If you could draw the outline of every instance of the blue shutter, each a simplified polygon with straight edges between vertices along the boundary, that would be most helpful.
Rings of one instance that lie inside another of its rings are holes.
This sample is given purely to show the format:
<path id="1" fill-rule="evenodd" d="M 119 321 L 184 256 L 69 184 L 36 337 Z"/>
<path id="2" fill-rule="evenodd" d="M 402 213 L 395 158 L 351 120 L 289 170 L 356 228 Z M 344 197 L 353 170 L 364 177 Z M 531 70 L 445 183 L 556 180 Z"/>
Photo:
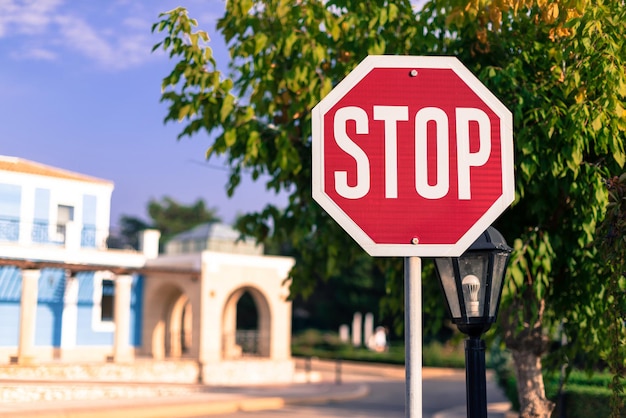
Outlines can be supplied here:
<path id="1" fill-rule="evenodd" d="M 49 242 L 49 238 L 48 234 L 49 228 L 50 198 L 50 190 L 46 189 L 38 188 L 35 191 L 35 201 L 34 216 L 32 234 L 32 241 L 38 243 L 45 243 Z"/>
<path id="2" fill-rule="evenodd" d="M 81 235 L 81 247 L 95 248 L 96 244 L 96 223 L 97 197 L 93 195 L 83 195 L 83 225 Z"/>
<path id="3" fill-rule="evenodd" d="M 21 186 L 9 184 L 0 184 L 0 241 L 18 241 L 19 237 L 20 207 L 21 209 Z"/>

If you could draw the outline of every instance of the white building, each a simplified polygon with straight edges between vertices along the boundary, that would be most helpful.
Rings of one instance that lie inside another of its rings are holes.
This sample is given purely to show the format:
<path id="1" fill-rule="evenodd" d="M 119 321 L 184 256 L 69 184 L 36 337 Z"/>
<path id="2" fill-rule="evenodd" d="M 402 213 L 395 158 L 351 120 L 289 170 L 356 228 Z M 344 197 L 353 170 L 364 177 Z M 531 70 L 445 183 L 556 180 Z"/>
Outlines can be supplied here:
<path id="1" fill-rule="evenodd" d="M 109 230 L 110 202 L 113 186 L 111 182 L 17 158 L 0 156 L 0 313 L 4 319 L 0 324 L 0 362 L 22 365 L 48 362 L 55 359 L 77 363 L 98 361 L 133 365 L 141 357 L 158 361 L 176 359 L 198 365 L 196 379 L 209 384 L 229 384 L 289 381 L 293 374 L 293 362 L 290 355 L 291 305 L 288 299 L 288 274 L 293 264 L 291 258 L 263 256 L 263 248 L 249 241 L 237 241 L 238 234 L 227 226 L 216 224 L 202 226 L 173 240 L 168 246 L 169 254 L 158 256 L 158 231 L 145 231 L 142 238 L 143 252 L 109 249 L 106 245 Z M 253 329 L 241 330 L 237 323 L 238 301 L 252 301 Z"/>

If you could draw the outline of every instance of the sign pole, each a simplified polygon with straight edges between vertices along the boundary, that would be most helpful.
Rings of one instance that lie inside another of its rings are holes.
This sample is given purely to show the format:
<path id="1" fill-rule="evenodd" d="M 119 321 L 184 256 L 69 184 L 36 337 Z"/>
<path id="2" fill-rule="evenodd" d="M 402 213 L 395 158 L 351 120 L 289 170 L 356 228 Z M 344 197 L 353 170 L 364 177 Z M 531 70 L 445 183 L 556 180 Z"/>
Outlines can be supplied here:
<path id="1" fill-rule="evenodd" d="M 404 262 L 405 320 L 405 374 L 406 378 L 405 397 L 405 418 L 422 418 L 422 320 L 421 257 L 405 257 Z"/>

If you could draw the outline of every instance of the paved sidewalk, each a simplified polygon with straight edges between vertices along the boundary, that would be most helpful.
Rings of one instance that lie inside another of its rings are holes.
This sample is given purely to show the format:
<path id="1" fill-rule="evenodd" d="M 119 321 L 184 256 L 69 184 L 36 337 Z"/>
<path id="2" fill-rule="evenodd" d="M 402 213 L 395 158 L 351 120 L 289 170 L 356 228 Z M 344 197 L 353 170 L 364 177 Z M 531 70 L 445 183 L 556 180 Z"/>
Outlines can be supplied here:
<path id="1" fill-rule="evenodd" d="M 116 383 L 29 381 L 0 381 L 5 386 L 15 384 L 27 391 L 43 385 L 65 385 L 76 390 L 84 390 L 107 386 L 130 392 L 139 389 L 147 391 L 154 390 L 155 396 L 121 396 L 117 398 L 105 398 L 67 401 L 41 400 L 30 402 L 0 402 L 0 416 L 20 418 L 163 418 L 186 418 L 235 412 L 282 408 L 287 405 L 339 402 L 364 398 L 369 392 L 369 386 L 363 382 L 363 376 L 377 377 L 385 379 L 404 379 L 404 368 L 400 366 L 385 366 L 343 362 L 338 369 L 335 362 L 315 361 L 311 373 L 306 374 L 303 360 L 298 359 L 296 363 L 301 383 L 247 387 L 209 387 L 200 385 L 180 384 L 144 383 L 138 384 Z M 451 369 L 437 369 L 425 368 L 423 372 L 424 377 L 457 375 L 464 372 Z M 489 418 L 506 418 L 509 404 L 490 404 Z M 456 408 L 436 414 L 434 418 L 466 418 L 465 408 Z M 336 384 L 339 371 L 341 384 Z"/>
<path id="2" fill-rule="evenodd" d="M 106 418 L 114 417 L 151 418 L 193 417 L 239 411 L 247 411 L 267 409 L 277 409 L 290 404 L 304 404 L 338 402 L 356 399 L 366 396 L 369 390 L 367 385 L 354 383 L 337 385 L 333 383 L 311 383 L 274 386 L 266 386 L 243 388 L 222 388 L 208 387 L 198 388 L 197 393 L 190 392 L 179 395 L 156 397 L 148 397 L 66 401 L 56 401 L 16 402 L 0 404 L 0 416 L 20 418 Z"/>
<path id="3" fill-rule="evenodd" d="M 405 371 L 404 366 L 400 366 L 352 362 L 347 361 L 341 363 L 339 370 L 342 376 L 342 381 L 357 381 L 367 376 L 375 376 L 379 377 L 404 380 L 405 376 Z M 422 375 L 424 379 L 455 376 L 461 379 L 465 380 L 465 370 L 461 369 L 439 368 L 433 368 L 427 367 L 422 369 Z M 337 361 L 315 360 L 313 363 L 312 369 L 321 373 L 323 380 L 331 380 L 337 377 Z M 489 418 L 519 418 L 516 414 L 510 412 L 511 406 L 509 402 L 494 402 L 488 404 L 488 414 Z M 466 406 L 462 406 L 441 411 L 434 415 L 433 418 L 467 418 Z M 301 370 L 305 369 L 305 363 L 303 359 L 296 359 L 297 368 Z"/>

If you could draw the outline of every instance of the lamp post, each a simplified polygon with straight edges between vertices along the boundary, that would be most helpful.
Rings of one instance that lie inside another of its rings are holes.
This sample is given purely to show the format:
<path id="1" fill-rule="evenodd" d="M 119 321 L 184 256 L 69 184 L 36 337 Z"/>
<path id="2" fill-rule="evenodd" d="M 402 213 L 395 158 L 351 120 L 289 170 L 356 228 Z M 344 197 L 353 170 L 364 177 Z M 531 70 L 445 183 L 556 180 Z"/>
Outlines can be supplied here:
<path id="1" fill-rule="evenodd" d="M 490 227 L 459 257 L 435 258 L 436 268 L 442 289 L 446 298 L 448 313 L 460 331 L 468 336 L 465 342 L 466 372 L 466 397 L 468 418 L 487 418 L 485 348 L 485 342 L 480 338 L 496 320 L 504 278 L 511 249 L 501 234 L 494 227 Z"/>

